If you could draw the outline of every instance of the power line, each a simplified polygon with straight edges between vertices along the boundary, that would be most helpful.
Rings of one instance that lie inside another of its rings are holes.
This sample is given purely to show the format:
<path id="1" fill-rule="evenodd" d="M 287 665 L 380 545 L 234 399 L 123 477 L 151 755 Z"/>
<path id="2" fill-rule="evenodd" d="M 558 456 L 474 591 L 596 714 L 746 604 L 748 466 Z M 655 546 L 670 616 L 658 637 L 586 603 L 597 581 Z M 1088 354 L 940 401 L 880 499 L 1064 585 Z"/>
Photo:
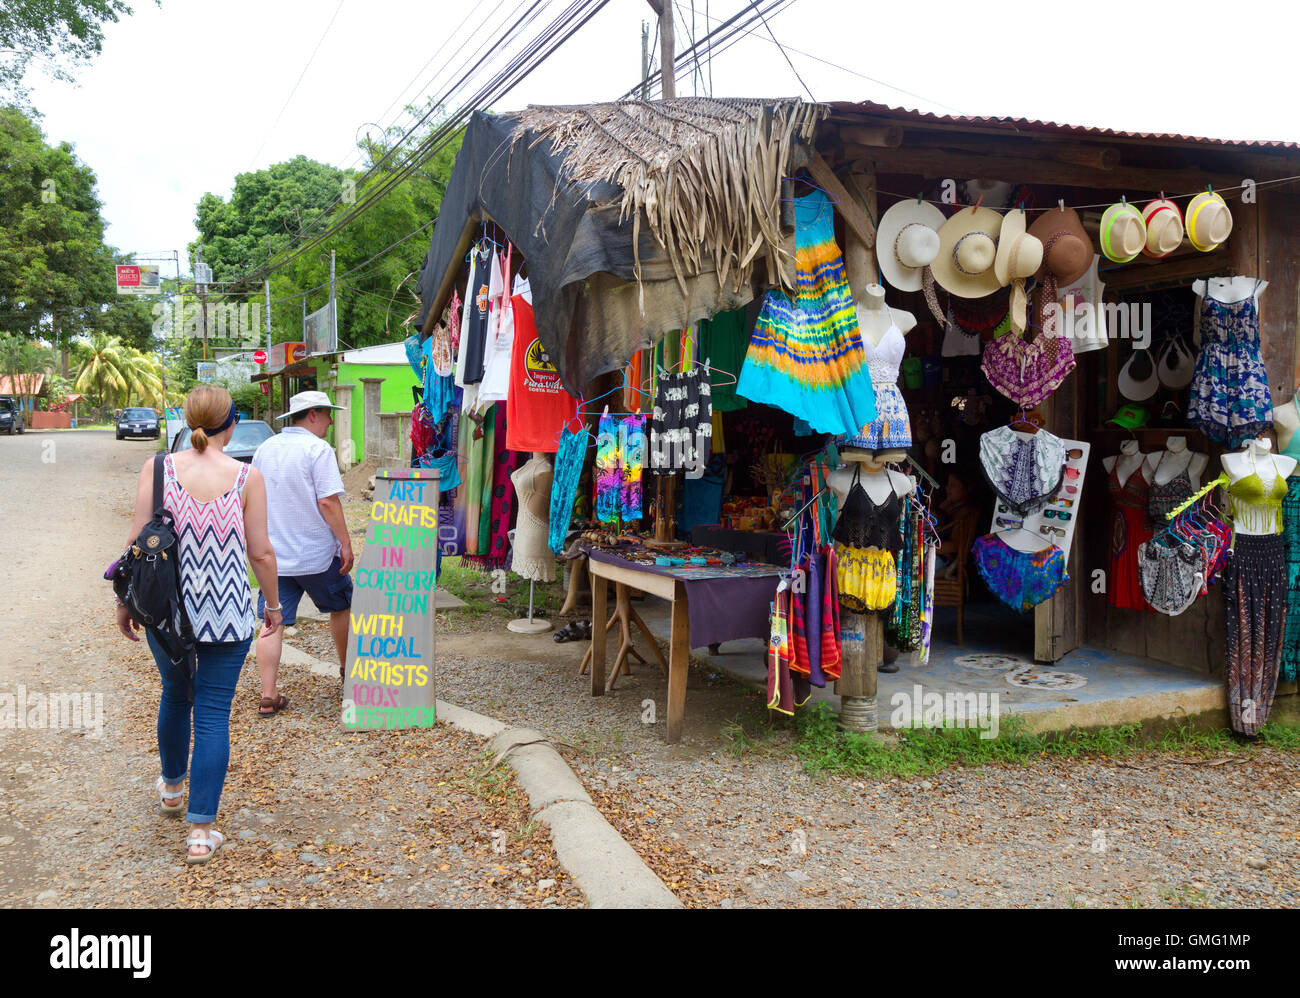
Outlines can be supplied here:
<path id="1" fill-rule="evenodd" d="M 340 0 L 339 4 L 312 52 L 307 62 L 258 149 L 251 159 L 244 172 L 248 171 L 261 153 L 274 131 L 316 56 L 346 0 Z"/>
<path id="2" fill-rule="evenodd" d="M 776 37 L 766 19 L 760 12 L 759 16 L 771 39 L 775 43 L 800 84 L 808 95 L 811 102 L 816 103 L 816 99 L 802 77 L 798 72 L 785 49 Z"/>

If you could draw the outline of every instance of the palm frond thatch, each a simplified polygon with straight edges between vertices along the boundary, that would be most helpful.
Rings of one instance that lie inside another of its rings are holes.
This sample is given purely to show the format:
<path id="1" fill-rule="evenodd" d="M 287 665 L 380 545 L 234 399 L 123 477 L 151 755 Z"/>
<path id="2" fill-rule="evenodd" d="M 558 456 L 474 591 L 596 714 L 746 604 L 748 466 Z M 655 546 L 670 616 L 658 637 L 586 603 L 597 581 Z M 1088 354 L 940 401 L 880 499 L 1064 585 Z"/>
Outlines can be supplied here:
<path id="1" fill-rule="evenodd" d="M 532 146 L 548 138 L 561 159 L 568 179 L 580 185 L 606 181 L 622 188 L 620 221 L 633 218 L 634 263 L 638 282 L 642 272 L 637 243 L 642 211 L 685 293 L 687 277 L 701 273 L 701 261 L 710 255 L 720 283 L 738 287 L 749 281 L 755 261 L 766 251 L 786 257 L 780 226 L 780 189 L 796 146 L 810 144 L 817 124 L 829 113 L 829 108 L 796 100 L 752 100 L 686 97 L 654 102 L 636 101 L 565 107 L 531 106 L 520 115 L 513 142 L 532 132 Z"/>

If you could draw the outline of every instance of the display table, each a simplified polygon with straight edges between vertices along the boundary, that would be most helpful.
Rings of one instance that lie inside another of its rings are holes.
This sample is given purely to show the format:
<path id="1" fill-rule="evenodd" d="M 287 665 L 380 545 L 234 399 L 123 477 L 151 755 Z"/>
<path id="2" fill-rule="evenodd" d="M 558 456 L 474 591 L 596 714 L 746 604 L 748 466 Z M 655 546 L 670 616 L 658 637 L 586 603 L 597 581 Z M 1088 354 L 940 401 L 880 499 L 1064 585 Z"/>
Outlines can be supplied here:
<path id="1" fill-rule="evenodd" d="M 592 584 L 591 695 L 603 695 L 606 691 L 606 636 L 613 623 L 607 620 L 607 582 L 661 597 L 672 604 L 668 667 L 667 742 L 677 742 L 681 736 L 690 649 L 751 636 L 767 641 L 772 601 L 781 569 L 771 566 L 702 567 L 688 566 L 673 568 L 640 564 L 597 549 L 589 550 L 589 568 Z M 622 651 L 626 655 L 629 642 L 625 639 Z M 619 604 L 627 605 L 620 593 Z"/>
<path id="2" fill-rule="evenodd" d="M 691 531 L 692 544 L 751 555 L 771 565 L 784 565 L 790 563 L 790 538 L 780 531 L 736 530 L 713 524 L 698 524 Z"/>

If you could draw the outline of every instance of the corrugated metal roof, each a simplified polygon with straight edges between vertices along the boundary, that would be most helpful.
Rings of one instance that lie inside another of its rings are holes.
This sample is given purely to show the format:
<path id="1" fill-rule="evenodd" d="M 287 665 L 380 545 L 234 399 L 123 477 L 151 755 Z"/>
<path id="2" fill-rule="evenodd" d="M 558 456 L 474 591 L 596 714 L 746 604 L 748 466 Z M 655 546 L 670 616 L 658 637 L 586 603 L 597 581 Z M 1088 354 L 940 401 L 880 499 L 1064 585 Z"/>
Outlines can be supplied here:
<path id="1" fill-rule="evenodd" d="M 1048 121 L 1012 117 L 943 115 L 868 101 L 858 102 L 829 102 L 836 113 L 848 112 L 874 115 L 904 121 L 910 120 L 1004 129 L 1010 132 L 1072 134 L 1096 137 L 1119 137 L 1188 145 L 1216 145 L 1228 147 L 1284 150 L 1291 151 L 1300 150 L 1300 143 L 1280 140 L 1229 140 L 1170 133 L 1124 131 L 1092 126 L 1080 126 Z"/>

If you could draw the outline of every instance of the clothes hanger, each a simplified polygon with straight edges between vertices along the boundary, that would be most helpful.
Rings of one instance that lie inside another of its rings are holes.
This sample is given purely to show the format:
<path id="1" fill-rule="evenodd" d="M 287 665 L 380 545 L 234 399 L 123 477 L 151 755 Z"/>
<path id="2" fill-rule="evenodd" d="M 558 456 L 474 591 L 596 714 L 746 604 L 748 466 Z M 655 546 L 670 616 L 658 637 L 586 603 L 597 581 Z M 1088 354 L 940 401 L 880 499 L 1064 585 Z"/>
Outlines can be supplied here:
<path id="1" fill-rule="evenodd" d="M 1019 418 L 1016 419 L 1007 424 L 1009 428 L 1014 429 L 1018 427 L 1023 427 L 1025 432 L 1032 434 L 1038 433 L 1041 427 L 1034 423 L 1028 420 L 1028 410 L 1023 406 L 1021 406 Z"/>
<path id="2" fill-rule="evenodd" d="M 783 182 L 787 181 L 801 183 L 816 190 L 820 191 L 828 197 L 832 204 L 839 205 L 839 200 L 837 197 L 816 184 L 807 176 L 806 171 L 801 170 L 796 175 L 786 176 L 782 178 Z M 780 198 L 782 202 L 790 203 L 799 199 L 793 198 Z"/>

